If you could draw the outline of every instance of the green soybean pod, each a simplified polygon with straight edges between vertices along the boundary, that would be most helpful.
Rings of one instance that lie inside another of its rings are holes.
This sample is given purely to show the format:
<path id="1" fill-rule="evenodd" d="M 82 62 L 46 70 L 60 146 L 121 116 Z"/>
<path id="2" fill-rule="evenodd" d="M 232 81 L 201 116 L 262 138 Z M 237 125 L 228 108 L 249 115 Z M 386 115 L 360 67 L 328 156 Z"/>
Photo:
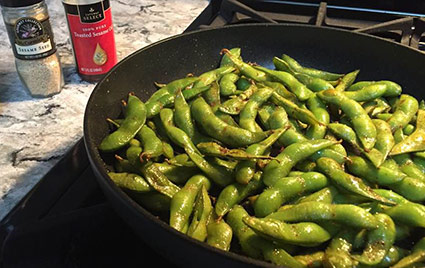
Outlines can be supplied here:
<path id="1" fill-rule="evenodd" d="M 392 132 L 394 133 L 397 129 L 401 128 L 401 129 L 405 127 L 411 120 L 414 116 L 418 110 L 419 104 L 415 97 L 405 94 L 400 95 L 400 100 L 396 106 L 394 112 L 390 118 L 387 121 L 391 127 Z"/>
<path id="2" fill-rule="evenodd" d="M 212 81 L 210 88 L 206 91 L 202 93 L 202 96 L 205 100 L 211 107 L 214 112 L 217 112 L 219 105 L 220 107 L 221 101 L 220 90 L 219 85 L 217 81 L 213 82 Z"/>
<path id="3" fill-rule="evenodd" d="M 278 160 L 272 160 L 264 169 L 263 177 L 263 181 L 265 185 L 270 186 L 274 184 L 279 179 L 287 176 L 290 171 L 296 164 L 302 160 L 306 159 L 314 153 L 320 150 L 332 146 L 338 142 L 323 139 L 311 141 L 310 140 L 294 143 L 285 148 L 276 158 Z"/>
<path id="4" fill-rule="evenodd" d="M 284 146 L 288 146 L 291 144 L 296 142 L 307 141 L 308 139 L 293 126 L 289 120 L 286 112 L 284 108 L 278 106 L 275 110 L 270 116 L 268 123 L 270 129 L 276 129 L 283 128 L 289 125 L 291 127 L 285 131 L 278 140 L 279 144 Z"/>
<path id="5" fill-rule="evenodd" d="M 181 91 L 176 94 L 174 106 L 175 111 L 174 112 L 174 120 L 177 127 L 181 129 L 192 139 L 194 138 L 195 134 L 195 128 L 191 115 L 190 107 L 186 101 Z"/>
<path id="6" fill-rule="evenodd" d="M 234 66 L 232 62 L 227 54 L 224 54 L 220 62 L 220 67 L 229 66 Z M 236 57 L 240 59 L 241 61 L 241 48 L 236 47 L 229 50 L 230 54 L 231 54 Z"/>
<path id="7" fill-rule="evenodd" d="M 348 91 L 344 92 L 344 95 L 353 100 L 360 102 L 370 101 L 381 97 L 385 95 L 387 88 L 385 85 L 381 84 L 373 84 L 371 85 L 365 86 L 365 87 L 356 91 Z"/>
<path id="8" fill-rule="evenodd" d="M 197 166 L 195 167 L 177 166 L 169 164 L 165 162 L 161 163 L 156 163 L 152 164 L 155 165 L 159 171 L 165 175 L 169 180 L 177 184 L 182 184 L 186 183 L 189 178 L 201 172 L 199 168 Z"/>
<path id="9" fill-rule="evenodd" d="M 232 62 L 234 66 L 238 69 L 241 74 L 258 82 L 262 82 L 270 80 L 270 79 L 267 74 L 255 68 L 247 63 L 243 62 L 241 58 L 234 55 L 227 49 L 224 49 L 220 52 L 225 54 Z"/>
<path id="10" fill-rule="evenodd" d="M 165 176 L 156 166 L 151 163 L 144 165 L 141 169 L 143 175 L 147 182 L 157 191 L 171 198 L 180 190 L 180 187 L 176 185 Z"/>
<path id="11" fill-rule="evenodd" d="M 204 185 L 209 190 L 211 183 L 205 176 L 201 175 L 195 175 L 186 182 L 185 186 L 180 189 L 171 199 L 169 224 L 173 228 L 184 233 L 186 233 L 189 226 L 189 220 L 192 213 L 195 200 L 200 188 Z"/>
<path id="12" fill-rule="evenodd" d="M 256 66 L 255 68 L 271 76 L 275 79 L 283 84 L 287 87 L 288 87 L 291 92 L 295 94 L 300 101 L 304 101 L 308 99 L 313 93 L 310 89 L 307 88 L 304 84 L 300 82 L 291 74 L 287 72 L 274 70 L 271 70 L 267 68 L 259 66 Z"/>
<path id="13" fill-rule="evenodd" d="M 400 85 L 392 81 L 384 80 L 380 81 L 375 81 L 377 82 L 371 81 L 361 81 L 354 84 L 350 86 L 347 90 L 348 91 L 356 91 L 364 89 L 366 87 L 372 87 L 372 88 L 377 85 L 386 87 L 385 88 L 385 92 L 383 96 L 386 97 L 396 97 L 400 95 L 402 91 L 402 89 Z"/>
<path id="14" fill-rule="evenodd" d="M 350 192 L 360 195 L 369 199 L 373 200 L 387 204 L 393 204 L 395 203 L 381 196 L 373 191 L 371 187 L 366 184 L 359 178 L 345 172 L 339 164 L 334 160 L 326 157 L 322 157 L 316 161 L 319 169 L 326 175 L 335 183 L 339 186 Z"/>
<path id="15" fill-rule="evenodd" d="M 425 199 L 425 183 L 419 179 L 413 178 L 407 176 L 401 181 L 397 183 L 392 184 L 388 186 L 389 188 L 398 193 L 407 199 L 411 201 L 417 202 L 424 201 Z"/>
<path id="16" fill-rule="evenodd" d="M 351 86 L 356 79 L 359 72 L 359 70 L 355 70 L 351 72 L 347 74 L 346 74 L 340 79 L 338 84 L 335 88 L 335 90 L 340 91 L 344 91 Z"/>
<path id="17" fill-rule="evenodd" d="M 147 113 L 145 104 L 137 97 L 135 95 L 129 94 L 126 109 L 125 118 L 118 129 L 104 138 L 99 146 L 99 150 L 106 152 L 111 152 L 116 151 L 121 148 L 125 146 L 130 140 L 136 136 L 137 132 L 141 129 L 145 122 Z"/>
<path id="18" fill-rule="evenodd" d="M 357 261 L 353 260 L 350 253 L 352 249 L 352 245 L 354 238 L 354 231 L 345 229 L 339 232 L 331 241 L 325 251 L 325 257 L 323 262 L 325 267 L 355 267 L 358 263 Z"/>
<path id="19" fill-rule="evenodd" d="M 381 166 L 381 167 L 377 168 L 370 162 L 363 158 L 358 156 L 351 156 L 349 161 L 347 163 L 348 170 L 353 174 L 362 178 L 372 183 L 376 183 L 383 186 L 387 186 L 401 181 L 408 176 L 397 170 L 396 170 Z"/>
<path id="20" fill-rule="evenodd" d="M 309 202 L 305 202 L 293 205 L 289 205 L 282 207 L 276 212 L 267 217 L 277 219 L 287 222 L 301 222 L 310 221 L 318 223 L 321 221 L 336 221 L 343 224 L 357 228 L 375 229 L 377 226 L 377 222 L 372 214 L 361 208 L 355 205 L 345 204 L 331 204 L 320 202 L 311 201 Z"/>
<path id="21" fill-rule="evenodd" d="M 151 128 L 146 125 L 144 125 L 141 130 L 137 133 L 136 138 L 139 139 L 143 147 L 143 151 L 140 156 L 141 161 L 142 160 L 147 161 L 152 158 L 162 155 L 163 151 L 163 146 L 162 141 L 158 138 L 156 134 Z"/>
<path id="22" fill-rule="evenodd" d="M 145 104 L 146 104 L 147 110 L 149 110 L 148 106 L 150 106 L 162 97 L 166 95 L 173 95 L 180 90 L 182 90 L 187 87 L 199 80 L 199 78 L 197 77 L 187 77 L 179 79 L 170 82 L 160 89 L 153 93 Z"/>
<path id="23" fill-rule="evenodd" d="M 196 88 L 208 86 L 212 83 L 220 79 L 225 74 L 233 72 L 236 69 L 232 66 L 223 66 L 209 71 L 208 71 L 200 75 L 199 76 L 197 80 L 194 84 L 193 88 Z M 177 91 L 171 93 L 172 95 L 176 94 L 178 90 L 175 90 Z"/>
<path id="24" fill-rule="evenodd" d="M 215 206 L 215 212 L 219 217 L 223 217 L 227 213 L 230 211 L 233 206 L 239 203 L 249 196 L 259 191 L 264 186 L 261 180 L 261 172 L 257 172 L 249 183 L 244 185 L 238 183 L 234 183 L 227 186 L 222 190 L 218 196 Z"/>
<path id="25" fill-rule="evenodd" d="M 131 145 L 127 148 L 126 153 L 126 157 L 132 165 L 136 167 L 140 165 L 140 154 L 141 154 L 143 149 L 142 148 L 139 141 L 135 139 L 132 139 L 130 142 Z M 135 141 L 139 144 L 133 145 L 134 141 Z"/>
<path id="26" fill-rule="evenodd" d="M 265 86 L 264 88 L 261 88 L 252 95 L 246 104 L 241 111 L 239 117 L 239 123 L 240 127 L 248 130 L 254 132 L 258 131 L 262 131 L 261 127 L 256 123 L 256 119 L 259 107 L 270 98 L 274 90 Z"/>
<path id="27" fill-rule="evenodd" d="M 299 73 L 303 73 L 309 75 L 313 77 L 317 77 L 328 81 L 332 81 L 340 79 L 343 75 L 344 74 L 338 74 L 325 71 L 312 68 L 304 67 L 296 61 L 296 60 L 285 54 L 284 55 L 283 53 L 282 58 L 290 67 L 290 68 Z"/>
<path id="28" fill-rule="evenodd" d="M 391 128 L 389 124 L 383 120 L 378 119 L 374 119 L 372 120 L 376 128 L 377 132 L 377 141 L 376 139 L 375 147 L 378 151 L 382 153 L 382 157 L 378 165 L 379 166 L 382 164 L 390 153 L 393 148 L 395 144 L 395 141 L 391 131 Z"/>
<path id="29" fill-rule="evenodd" d="M 240 205 L 235 205 L 229 212 L 226 217 L 226 221 L 231 227 L 233 231 L 234 235 L 237 239 L 241 248 L 242 252 L 248 256 L 257 259 L 262 259 L 262 251 L 258 248 L 260 241 L 263 239 L 260 237 L 251 229 L 244 223 L 242 219 L 247 216 L 249 216 L 248 212 Z"/>
<path id="30" fill-rule="evenodd" d="M 377 214 L 374 216 L 378 224 L 378 228 L 370 231 L 367 235 L 367 242 L 362 254 L 360 255 L 353 255 L 353 258 L 360 262 L 360 263 L 372 266 L 380 263 L 384 258 L 387 254 L 389 250 L 393 245 L 395 241 L 396 233 L 395 225 L 392 219 L 388 216 L 384 214 Z"/>
<path id="31" fill-rule="evenodd" d="M 220 87 L 220 94 L 224 96 L 228 96 L 233 95 L 237 92 L 237 87 L 236 82 L 238 81 L 239 77 L 237 74 L 233 73 L 227 73 L 221 78 L 219 83 Z"/>
<path id="32" fill-rule="evenodd" d="M 207 226 L 207 236 L 206 243 L 211 246 L 227 251 L 229 251 L 230 248 L 233 235 L 233 231 L 229 224 L 228 224 L 223 220 L 225 219 L 210 219 L 210 220 Z"/>
<path id="33" fill-rule="evenodd" d="M 266 129 L 270 129 L 270 127 L 268 123 L 268 121 L 272 113 L 275 111 L 276 107 L 274 104 L 270 103 L 264 103 L 258 110 L 258 117 L 261 125 Z"/>
<path id="34" fill-rule="evenodd" d="M 211 108 L 205 101 L 201 96 L 193 102 L 191 107 L 192 115 L 196 121 L 208 135 L 228 145 L 237 147 L 246 146 L 251 144 L 256 143 L 264 139 L 268 136 L 268 132 L 252 132 L 245 129 L 240 128 L 228 125 L 224 122 L 218 118 L 216 116 L 211 109 Z"/>
<path id="35" fill-rule="evenodd" d="M 316 118 L 321 124 L 313 124 L 308 127 L 306 133 L 306 137 L 310 139 L 321 139 L 325 137 L 326 131 L 327 130 L 326 125 L 330 123 L 330 116 L 325 105 L 316 94 L 313 94 L 307 101 L 307 106 L 309 110 L 313 113 Z"/>
<path id="36" fill-rule="evenodd" d="M 391 156 L 398 155 L 408 153 L 421 151 L 425 150 L 425 144 L 424 140 L 425 134 L 425 110 L 418 110 L 417 114 L 416 125 L 416 129 L 412 133 L 402 140 L 397 143 L 392 149 L 390 153 Z M 404 134 L 404 129 L 403 132 Z"/>
<path id="37" fill-rule="evenodd" d="M 193 210 L 192 220 L 189 226 L 187 231 L 187 235 L 202 242 L 205 241 L 208 235 L 207 232 L 207 223 L 209 219 L 211 213 L 213 209 L 210 198 L 206 189 L 205 185 L 203 184 L 198 191 Z"/>
<path id="38" fill-rule="evenodd" d="M 284 203 L 302 194 L 322 189 L 328 185 L 328 179 L 323 174 L 316 172 L 308 172 L 295 177 L 286 177 L 278 179 L 277 181 L 259 195 L 254 204 L 254 209 L 256 217 L 264 217 L 274 212 Z"/>
<path id="39" fill-rule="evenodd" d="M 246 152 L 250 154 L 257 155 L 261 155 L 265 154 L 281 135 L 283 135 L 286 130 L 285 128 L 281 128 L 276 130 L 267 138 L 259 143 L 253 144 L 247 147 Z M 247 184 L 253 177 L 255 173 L 256 169 L 257 162 L 254 160 L 244 160 L 246 161 L 241 161 L 237 164 L 235 174 L 235 180 L 241 184 Z"/>
<path id="40" fill-rule="evenodd" d="M 376 82 L 373 81 L 361 81 L 354 83 L 349 87 L 345 90 L 348 91 L 356 91 L 361 89 L 364 88 L 364 87 L 372 84 Z"/>
<path id="41" fill-rule="evenodd" d="M 264 259 L 273 263 L 273 264 L 296 268 L 305 268 L 305 266 L 293 258 L 287 251 L 292 248 L 287 245 L 280 244 L 278 245 L 264 239 L 258 235 L 249 227 L 244 223 L 243 218 L 250 216 L 245 209 L 240 205 L 236 205 L 228 214 L 226 220 L 231 227 L 240 244 L 243 253 L 253 258 L 260 259 Z"/>
<path id="42" fill-rule="evenodd" d="M 322 227 L 314 223 L 308 222 L 304 222 L 293 224 L 288 224 L 282 221 L 270 218 L 258 218 L 249 216 L 243 217 L 243 222 L 256 232 L 258 234 L 268 240 L 280 243 L 285 243 L 302 246 L 313 247 L 327 241 L 331 238 L 330 234 Z"/>
<path id="43" fill-rule="evenodd" d="M 375 144 L 376 140 L 376 128 L 371 119 L 361 105 L 357 102 L 348 98 L 341 92 L 334 90 L 328 90 L 317 93 L 320 98 L 324 101 L 331 104 L 338 106 L 351 121 L 352 125 L 364 148 L 367 151 L 373 148 Z"/>
<path id="44" fill-rule="evenodd" d="M 266 82 L 263 82 L 265 86 L 272 88 L 277 93 L 283 97 L 293 102 L 297 103 L 298 101 L 298 100 L 295 94 L 289 91 L 282 83 L 278 82 L 268 81 L 264 81 Z"/>
<path id="45" fill-rule="evenodd" d="M 303 203 L 312 201 L 326 203 L 331 204 L 333 201 L 338 192 L 336 188 L 332 186 L 329 186 L 324 188 L 309 195 L 308 195 L 301 197 L 295 201 L 295 204 Z"/>
<path id="46" fill-rule="evenodd" d="M 277 105 L 281 106 L 285 109 L 289 116 L 290 117 L 298 120 L 306 124 L 316 124 L 323 125 L 323 123 L 318 121 L 313 113 L 309 110 L 305 108 L 300 107 L 294 103 L 284 98 L 275 92 L 272 94 L 271 101 L 273 102 Z"/>
<path id="47" fill-rule="evenodd" d="M 170 143 L 169 143 L 166 141 L 162 141 L 162 146 L 163 154 L 166 158 L 170 159 L 174 157 L 174 150 Z"/>
<path id="48" fill-rule="evenodd" d="M 150 192 L 153 190 L 151 186 L 146 182 L 144 178 L 137 174 L 135 174 L 124 172 L 120 173 L 112 172 L 108 172 L 108 175 L 111 179 L 118 187 L 122 188 L 136 192 L 143 193 Z"/>
<path id="49" fill-rule="evenodd" d="M 413 227 L 425 227 L 425 223 L 423 219 L 425 218 L 425 211 L 422 206 L 412 202 L 407 203 L 399 204 L 393 207 L 386 209 L 384 213 L 390 216 L 394 221 Z"/>

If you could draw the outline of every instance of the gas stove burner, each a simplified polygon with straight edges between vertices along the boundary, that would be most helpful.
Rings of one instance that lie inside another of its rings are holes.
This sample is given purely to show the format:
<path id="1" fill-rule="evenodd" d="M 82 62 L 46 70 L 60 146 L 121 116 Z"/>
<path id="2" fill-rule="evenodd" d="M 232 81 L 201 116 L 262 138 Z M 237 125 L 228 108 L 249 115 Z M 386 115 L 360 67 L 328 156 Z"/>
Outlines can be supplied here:
<path id="1" fill-rule="evenodd" d="M 419 49 L 424 50 L 425 46 L 425 14 L 402 11 L 396 11 L 386 10 L 390 7 L 385 6 L 386 9 L 379 9 L 375 6 L 360 5 L 363 1 L 355 2 L 360 6 L 342 6 L 347 1 L 339 1 L 338 5 L 325 2 L 309 1 L 311 2 L 289 1 L 265 1 L 243 0 L 223 0 L 218 8 L 217 15 L 213 18 L 209 24 L 203 25 L 200 28 L 213 27 L 218 27 L 231 24 L 252 23 L 293 23 L 332 27 L 370 34 L 389 39 Z"/>

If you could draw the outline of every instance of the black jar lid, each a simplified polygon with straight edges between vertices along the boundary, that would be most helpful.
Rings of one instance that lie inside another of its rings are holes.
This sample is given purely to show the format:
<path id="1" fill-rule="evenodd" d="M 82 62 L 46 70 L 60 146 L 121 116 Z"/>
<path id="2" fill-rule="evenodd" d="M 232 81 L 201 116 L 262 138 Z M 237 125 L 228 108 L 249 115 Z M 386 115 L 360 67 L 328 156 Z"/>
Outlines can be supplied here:
<path id="1" fill-rule="evenodd" d="M 41 2 L 44 0 L 0 0 L 0 4 L 1 6 L 10 7 L 24 7 L 36 4 Z"/>

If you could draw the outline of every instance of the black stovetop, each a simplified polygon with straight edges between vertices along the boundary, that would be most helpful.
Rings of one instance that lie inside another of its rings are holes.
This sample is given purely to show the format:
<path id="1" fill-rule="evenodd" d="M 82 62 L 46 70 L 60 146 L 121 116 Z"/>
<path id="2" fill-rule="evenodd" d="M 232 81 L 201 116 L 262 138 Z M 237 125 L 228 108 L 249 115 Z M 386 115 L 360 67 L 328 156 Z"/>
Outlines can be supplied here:
<path id="1" fill-rule="evenodd" d="M 3 220 L 0 224 L 0 267 L 102 267 L 141 267 L 151 262 L 158 266 L 175 266 L 165 260 L 141 241 L 111 208 L 98 186 L 88 161 L 82 138 L 66 155 Z M 185 31 L 189 31 L 200 28 L 217 27 L 230 24 L 253 22 L 286 23 L 300 23 L 341 28 L 378 35 L 423 50 L 425 23 L 422 14 L 425 14 L 425 4 L 421 1 L 403 1 L 404 5 L 399 6 L 400 1 L 331 1 L 323 2 L 310 0 L 298 1 L 211 0 L 209 5 Z"/>

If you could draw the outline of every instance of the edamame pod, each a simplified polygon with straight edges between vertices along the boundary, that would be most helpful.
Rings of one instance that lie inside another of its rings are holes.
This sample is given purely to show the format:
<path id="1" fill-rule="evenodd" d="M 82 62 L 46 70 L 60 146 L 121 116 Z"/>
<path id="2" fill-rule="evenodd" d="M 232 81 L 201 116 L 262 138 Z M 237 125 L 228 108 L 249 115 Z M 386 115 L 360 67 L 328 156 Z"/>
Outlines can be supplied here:
<path id="1" fill-rule="evenodd" d="M 296 60 L 285 54 L 284 55 L 283 53 L 282 58 L 285 62 L 287 62 L 290 67 L 290 68 L 299 73 L 303 73 L 309 75 L 313 77 L 317 77 L 328 81 L 332 81 L 340 79 L 343 75 L 344 74 L 338 74 L 320 70 L 306 67 L 304 67 L 296 61 Z"/>
<path id="2" fill-rule="evenodd" d="M 256 119 L 258 110 L 261 105 L 269 99 L 274 91 L 273 89 L 266 87 L 261 88 L 252 95 L 246 104 L 241 111 L 239 117 L 239 123 L 240 127 L 248 130 L 254 132 L 262 131 L 261 127 L 256 123 Z"/>
<path id="3" fill-rule="evenodd" d="M 288 224 L 279 220 L 268 218 L 257 218 L 247 216 L 243 218 L 243 222 L 261 236 L 269 240 L 278 242 L 310 247 L 316 246 L 330 239 L 331 237 L 329 233 L 325 229 L 314 223 L 306 222 L 292 224 Z"/>
<path id="4" fill-rule="evenodd" d="M 392 149 L 390 153 L 391 156 L 396 155 L 407 153 L 425 151 L 425 110 L 418 110 L 417 115 L 416 129 L 412 134 L 408 136 L 403 140 L 395 145 Z"/>
<path id="5" fill-rule="evenodd" d="M 186 233 L 189 226 L 189 218 L 192 213 L 195 200 L 200 188 L 205 185 L 206 189 L 210 189 L 210 182 L 205 176 L 201 175 L 195 175 L 188 180 L 183 188 L 180 189 L 171 199 L 169 224 L 173 228 L 184 233 Z"/>
<path id="6" fill-rule="evenodd" d="M 390 126 L 393 133 L 398 129 L 403 128 L 409 123 L 414 116 L 418 110 L 419 103 L 418 102 L 415 98 L 411 96 L 406 94 L 402 94 L 399 101 L 396 106 L 394 110 L 394 112 L 391 116 L 387 121 Z"/>
<path id="7" fill-rule="evenodd" d="M 320 150 L 336 144 L 337 142 L 324 139 L 309 141 L 305 141 L 292 144 L 284 149 L 276 158 L 279 161 L 273 160 L 264 168 L 263 178 L 263 182 L 268 186 L 272 185 L 281 178 L 287 176 L 291 169 L 299 162 L 304 159 L 305 159 L 314 153 Z"/>
<path id="8" fill-rule="evenodd" d="M 324 101 L 331 104 L 338 106 L 350 120 L 355 130 L 357 135 L 366 151 L 372 149 L 375 144 L 376 140 L 376 128 L 371 119 L 361 105 L 357 102 L 348 98 L 341 92 L 334 90 L 325 90 L 317 93 L 320 98 Z"/>
<path id="9" fill-rule="evenodd" d="M 387 254 L 389 250 L 393 245 L 395 241 L 395 236 L 396 231 L 394 223 L 390 217 L 384 214 L 377 214 L 374 216 L 378 224 L 378 228 L 370 231 L 367 235 L 367 243 L 361 255 L 353 255 L 353 258 L 360 262 L 360 263 L 372 266 L 380 263 L 384 258 Z"/>
<path id="10" fill-rule="evenodd" d="M 225 219 L 216 219 L 212 218 L 207 225 L 207 237 L 206 241 L 208 245 L 227 251 L 229 251 L 230 248 L 233 235 L 233 231 L 231 227 L 223 220 Z"/>
<path id="11" fill-rule="evenodd" d="M 189 226 L 187 231 L 187 235 L 198 240 L 202 242 L 207 238 L 207 223 L 209 219 L 211 213 L 213 209 L 209 195 L 204 184 L 202 184 L 197 194 L 193 210 L 192 220 Z"/>
<path id="12" fill-rule="evenodd" d="M 267 68 L 259 66 L 255 66 L 256 69 L 261 71 L 271 76 L 289 88 L 290 91 L 295 94 L 300 101 L 304 101 L 308 99 L 313 93 L 313 92 L 300 82 L 291 74 L 287 72 L 281 71 L 271 70 Z"/>
<path id="13" fill-rule="evenodd" d="M 259 195 L 254 204 L 254 209 L 256 217 L 264 217 L 274 212 L 284 203 L 301 194 L 319 190 L 327 186 L 329 182 L 327 178 L 323 174 L 316 172 L 307 172 L 295 177 L 286 177 L 275 180 L 277 181 Z"/>
<path id="14" fill-rule="evenodd" d="M 354 193 L 373 200 L 387 204 L 393 204 L 395 203 L 377 194 L 359 178 L 345 172 L 339 164 L 335 161 L 329 158 L 323 157 L 316 161 L 319 169 L 326 175 L 335 183 L 339 186 L 350 192 Z"/>
<path id="15" fill-rule="evenodd" d="M 145 122 L 147 113 L 145 104 L 137 97 L 133 94 L 129 94 L 126 109 L 126 113 L 124 121 L 121 123 L 119 128 L 112 133 L 105 137 L 102 141 L 99 146 L 99 150 L 105 152 L 113 152 L 125 146 L 130 140 L 136 136 L 137 132 L 141 129 Z"/>
<path id="16" fill-rule="evenodd" d="M 153 190 L 151 186 L 146 182 L 144 178 L 136 174 L 129 173 L 123 172 L 122 173 L 108 172 L 108 175 L 115 184 L 119 187 L 129 190 L 137 192 L 144 193 L 149 192 Z"/>
<path id="17" fill-rule="evenodd" d="M 222 190 L 218 196 L 215 206 L 215 212 L 219 217 L 223 217 L 226 213 L 230 211 L 233 206 L 239 203 L 247 197 L 259 191 L 264 186 L 261 180 L 261 172 L 257 172 L 249 182 L 248 184 L 244 184 L 234 183 L 227 186 Z"/>
<path id="18" fill-rule="evenodd" d="M 252 132 L 244 129 L 231 126 L 227 124 L 215 116 L 210 107 L 201 96 L 193 102 L 191 107 L 192 111 L 192 115 L 197 123 L 199 124 L 208 135 L 228 145 L 237 147 L 246 146 L 251 144 L 256 143 L 264 139 L 268 136 L 268 132 Z"/>
<path id="19" fill-rule="evenodd" d="M 142 167 L 142 172 L 144 177 L 149 184 L 157 191 L 171 198 L 180 190 L 180 187 L 179 187 L 172 182 L 162 173 L 159 170 L 156 166 L 151 163 L 147 164 Z"/>
<path id="20" fill-rule="evenodd" d="M 276 212 L 267 217 L 277 219 L 287 222 L 299 222 L 310 221 L 319 223 L 324 220 L 329 221 L 334 221 L 350 226 L 357 228 L 373 229 L 377 228 L 377 222 L 372 214 L 361 208 L 355 205 L 335 204 L 326 204 L 328 203 L 310 201 L 294 205 L 288 205 L 281 208 Z"/>

